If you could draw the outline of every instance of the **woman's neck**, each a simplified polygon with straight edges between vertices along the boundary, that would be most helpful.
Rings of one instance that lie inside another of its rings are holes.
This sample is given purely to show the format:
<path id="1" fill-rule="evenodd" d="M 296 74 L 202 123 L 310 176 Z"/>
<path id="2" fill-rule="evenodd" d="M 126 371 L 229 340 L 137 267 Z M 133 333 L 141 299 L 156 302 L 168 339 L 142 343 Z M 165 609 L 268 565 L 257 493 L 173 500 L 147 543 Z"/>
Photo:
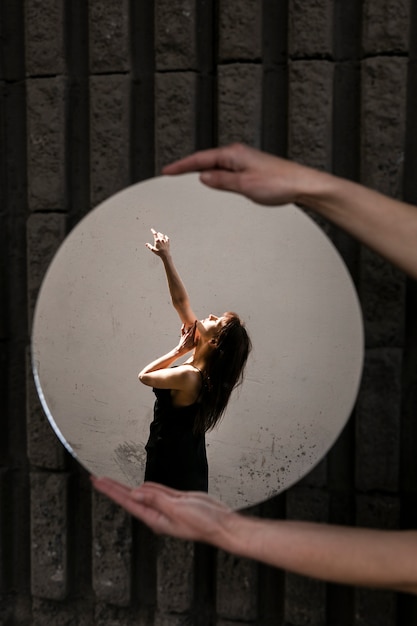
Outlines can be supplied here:
<path id="1" fill-rule="evenodd" d="M 191 358 L 186 361 L 188 363 L 200 370 L 204 371 L 207 365 L 208 357 L 207 351 L 208 347 L 207 345 L 202 345 L 198 344 L 195 349 L 193 354 Z"/>

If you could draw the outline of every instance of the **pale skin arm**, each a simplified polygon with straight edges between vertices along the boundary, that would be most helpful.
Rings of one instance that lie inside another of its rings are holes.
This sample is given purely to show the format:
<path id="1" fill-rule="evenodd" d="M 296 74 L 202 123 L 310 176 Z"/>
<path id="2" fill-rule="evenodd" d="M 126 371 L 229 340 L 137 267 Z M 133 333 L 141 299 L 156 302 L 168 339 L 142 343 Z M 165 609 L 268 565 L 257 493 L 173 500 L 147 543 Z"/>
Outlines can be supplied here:
<path id="1" fill-rule="evenodd" d="M 417 279 L 417 207 L 391 198 L 353 182 L 277 157 L 259 151 L 240 144 L 234 144 L 230 146 L 198 152 L 164 168 L 163 174 L 172 175 L 193 171 L 201 171 L 200 180 L 210 187 L 239 193 L 260 204 L 271 206 L 289 203 L 299 203 L 315 211 L 352 235 L 412 276 Z"/>
<path id="2" fill-rule="evenodd" d="M 169 289 L 173 305 L 177 312 L 183 324 L 189 327 L 195 322 L 196 317 L 191 307 L 188 294 L 184 284 L 177 270 L 173 261 L 170 249 L 170 242 L 168 237 L 162 233 L 156 231 L 152 228 L 151 230 L 154 237 L 154 241 L 153 245 L 149 243 L 145 244 L 147 248 L 160 258 L 163 263 L 166 274 Z"/>
<path id="3" fill-rule="evenodd" d="M 195 322 L 189 329 L 182 328 L 181 338 L 179 344 L 169 352 L 153 361 L 144 367 L 138 375 L 138 379 L 145 385 L 163 389 L 174 389 L 188 392 L 193 389 L 194 377 L 193 373 L 187 368 L 181 366 L 174 368 L 170 367 L 177 359 L 186 354 L 194 348 L 196 324 Z"/>
<path id="4" fill-rule="evenodd" d="M 205 542 L 242 557 L 252 558 L 285 570 L 330 582 L 386 589 L 417 594 L 417 531 L 384 531 L 304 522 L 267 520 L 241 515 L 232 511 L 206 494 L 198 492 L 181 492 L 153 483 L 145 483 L 135 490 L 109 479 L 91 478 L 95 488 L 112 499 L 159 534 L 166 534 L 188 540 Z"/>

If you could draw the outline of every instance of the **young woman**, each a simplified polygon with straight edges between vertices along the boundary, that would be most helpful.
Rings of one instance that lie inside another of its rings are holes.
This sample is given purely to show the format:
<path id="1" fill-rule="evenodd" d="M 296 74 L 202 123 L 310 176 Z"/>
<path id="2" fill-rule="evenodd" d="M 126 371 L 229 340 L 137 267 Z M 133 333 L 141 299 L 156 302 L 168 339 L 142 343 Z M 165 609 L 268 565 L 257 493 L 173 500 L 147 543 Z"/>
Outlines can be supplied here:
<path id="1" fill-rule="evenodd" d="M 152 387 L 156 397 L 153 422 L 150 427 L 150 435 L 146 446 L 147 456 L 145 480 L 159 483 L 182 490 L 208 491 L 208 469 L 204 434 L 216 426 L 225 410 L 232 391 L 242 380 L 244 369 L 251 346 L 247 332 L 237 314 L 228 312 L 219 317 L 212 314 L 199 322 L 191 307 L 186 289 L 174 265 L 170 251 L 169 237 L 152 229 L 154 244 L 145 244 L 153 253 L 160 257 L 163 263 L 173 304 L 182 322 L 181 337 L 177 346 L 145 367 L 139 374 L 139 380 L 144 384 Z M 186 361 L 173 368 L 173 363 L 190 352 L 193 352 Z"/>

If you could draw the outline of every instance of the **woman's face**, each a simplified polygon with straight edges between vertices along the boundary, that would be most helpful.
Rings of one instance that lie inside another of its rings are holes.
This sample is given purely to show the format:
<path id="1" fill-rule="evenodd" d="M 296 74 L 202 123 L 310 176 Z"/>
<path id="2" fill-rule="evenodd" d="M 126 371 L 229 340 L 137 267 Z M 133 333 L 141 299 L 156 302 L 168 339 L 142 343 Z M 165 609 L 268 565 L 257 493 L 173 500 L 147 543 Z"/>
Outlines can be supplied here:
<path id="1" fill-rule="evenodd" d="M 227 321 L 227 319 L 224 315 L 220 317 L 215 316 L 217 315 L 210 314 L 208 317 L 200 321 L 197 321 L 197 329 L 200 335 L 204 339 L 209 340 L 215 336 L 221 328 Z"/>

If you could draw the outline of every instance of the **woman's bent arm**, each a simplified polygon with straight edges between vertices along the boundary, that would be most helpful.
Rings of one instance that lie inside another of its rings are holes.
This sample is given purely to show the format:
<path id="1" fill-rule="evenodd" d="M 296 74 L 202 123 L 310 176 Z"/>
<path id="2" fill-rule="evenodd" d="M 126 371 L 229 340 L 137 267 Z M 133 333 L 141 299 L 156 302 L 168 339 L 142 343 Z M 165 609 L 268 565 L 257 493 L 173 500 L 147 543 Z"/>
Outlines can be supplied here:
<path id="1" fill-rule="evenodd" d="M 159 388 L 178 389 L 188 390 L 190 381 L 189 370 L 180 367 L 176 368 L 170 367 L 177 359 L 191 351 L 195 344 L 195 340 L 196 322 L 191 327 L 187 329 L 183 326 L 181 330 L 181 337 L 177 346 L 167 353 L 153 361 L 144 367 L 138 375 L 139 380 L 146 385 Z"/>

